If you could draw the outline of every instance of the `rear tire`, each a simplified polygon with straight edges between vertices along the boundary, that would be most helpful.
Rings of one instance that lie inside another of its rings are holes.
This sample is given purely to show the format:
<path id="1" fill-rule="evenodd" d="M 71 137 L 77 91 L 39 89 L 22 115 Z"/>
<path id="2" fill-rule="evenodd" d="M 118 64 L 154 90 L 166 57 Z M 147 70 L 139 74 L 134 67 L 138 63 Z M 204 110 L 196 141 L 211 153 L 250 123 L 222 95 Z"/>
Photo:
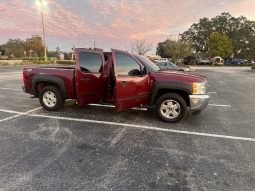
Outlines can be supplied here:
<path id="1" fill-rule="evenodd" d="M 174 123 L 179 121 L 185 117 L 187 110 L 187 105 L 183 97 L 178 94 L 174 93 L 168 93 L 159 97 L 156 103 L 156 110 L 159 117 L 164 121 Z"/>
<path id="2" fill-rule="evenodd" d="M 39 99 L 42 106 L 45 110 L 52 111 L 56 111 L 60 109 L 64 106 L 64 100 L 60 93 L 59 89 L 57 87 L 53 86 L 47 86 L 42 89 L 42 90 L 39 94 Z"/>

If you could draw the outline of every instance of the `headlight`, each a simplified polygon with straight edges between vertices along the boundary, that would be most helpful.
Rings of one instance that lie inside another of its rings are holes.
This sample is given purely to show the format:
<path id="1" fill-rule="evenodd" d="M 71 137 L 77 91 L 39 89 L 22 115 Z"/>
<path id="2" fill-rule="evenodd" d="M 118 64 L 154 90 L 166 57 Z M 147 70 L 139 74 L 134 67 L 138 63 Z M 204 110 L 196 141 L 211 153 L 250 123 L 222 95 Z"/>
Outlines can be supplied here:
<path id="1" fill-rule="evenodd" d="M 206 83 L 193 83 L 193 94 L 206 94 Z"/>

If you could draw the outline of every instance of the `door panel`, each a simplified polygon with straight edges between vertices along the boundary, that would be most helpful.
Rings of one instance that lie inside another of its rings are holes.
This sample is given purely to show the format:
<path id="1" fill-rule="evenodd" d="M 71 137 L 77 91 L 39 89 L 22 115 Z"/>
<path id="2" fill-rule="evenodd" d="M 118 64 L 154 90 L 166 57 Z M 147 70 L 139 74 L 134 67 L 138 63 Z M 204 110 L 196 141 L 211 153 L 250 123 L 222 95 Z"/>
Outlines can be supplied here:
<path id="1" fill-rule="evenodd" d="M 148 101 L 149 89 L 149 75 L 142 77 L 131 77 L 133 78 L 128 77 L 120 76 L 116 78 L 116 90 L 115 88 L 116 94 L 116 110 L 119 111 L 135 107 L 138 107 L 142 105 L 147 105 Z"/>
<path id="2" fill-rule="evenodd" d="M 78 105 L 82 105 L 92 103 L 97 103 L 101 101 L 102 97 L 106 94 L 107 88 L 107 82 L 106 77 L 104 74 L 104 68 L 105 62 L 103 52 L 99 51 L 95 51 L 84 49 L 76 49 L 76 56 L 77 60 L 76 69 L 76 89 L 78 100 Z"/>
<path id="3" fill-rule="evenodd" d="M 127 109 L 133 108 L 134 107 L 138 107 L 142 105 L 147 105 L 148 101 L 149 93 L 149 75 L 140 75 L 132 76 L 132 72 L 129 71 L 133 70 L 137 70 L 139 68 L 141 72 L 143 69 L 143 67 L 136 58 L 126 52 L 116 50 L 112 50 L 113 59 L 115 72 L 116 85 L 115 88 L 115 97 L 116 111 L 121 111 Z"/>

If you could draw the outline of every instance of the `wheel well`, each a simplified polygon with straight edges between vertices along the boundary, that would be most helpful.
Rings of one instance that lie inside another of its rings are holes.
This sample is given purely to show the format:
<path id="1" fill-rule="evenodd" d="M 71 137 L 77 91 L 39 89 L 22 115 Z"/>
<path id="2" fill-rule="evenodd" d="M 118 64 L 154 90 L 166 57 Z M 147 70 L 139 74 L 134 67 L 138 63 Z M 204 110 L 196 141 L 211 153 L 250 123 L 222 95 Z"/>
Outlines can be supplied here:
<path id="1" fill-rule="evenodd" d="M 169 89 L 160 89 L 157 94 L 155 98 L 154 103 L 155 104 L 158 98 L 162 95 L 168 93 L 175 93 L 180 95 L 185 101 L 188 107 L 189 106 L 190 106 L 189 94 L 185 91 L 181 90 Z"/>
<path id="2" fill-rule="evenodd" d="M 58 88 L 59 90 L 59 86 L 57 84 L 50 82 L 38 82 L 36 85 L 36 92 L 38 96 L 40 92 L 44 87 L 50 86 L 54 86 Z"/>

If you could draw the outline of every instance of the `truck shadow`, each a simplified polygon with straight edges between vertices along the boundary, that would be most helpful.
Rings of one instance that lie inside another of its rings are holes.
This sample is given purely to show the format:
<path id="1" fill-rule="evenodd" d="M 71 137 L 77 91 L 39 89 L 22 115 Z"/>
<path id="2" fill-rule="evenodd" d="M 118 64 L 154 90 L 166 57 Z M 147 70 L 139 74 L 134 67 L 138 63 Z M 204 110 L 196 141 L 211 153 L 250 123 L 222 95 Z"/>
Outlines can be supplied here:
<path id="1" fill-rule="evenodd" d="M 168 123 L 161 120 L 157 115 L 155 111 L 151 111 L 132 109 L 120 112 L 115 112 L 113 107 L 108 107 L 97 105 L 88 105 L 80 107 L 76 105 L 75 101 L 67 101 L 64 108 L 56 112 L 50 112 L 43 110 L 40 111 L 40 113 L 44 113 L 48 115 L 57 115 L 62 117 L 71 118 L 84 119 L 100 121 L 114 122 L 118 123 L 129 124 L 133 124 L 147 126 L 151 126 L 164 128 L 177 129 L 187 129 L 187 128 L 191 129 L 192 126 L 197 127 L 194 129 L 200 129 L 200 127 L 203 123 L 203 118 L 209 114 L 206 111 L 198 115 L 194 115 L 188 111 L 185 118 L 177 123 Z"/>

